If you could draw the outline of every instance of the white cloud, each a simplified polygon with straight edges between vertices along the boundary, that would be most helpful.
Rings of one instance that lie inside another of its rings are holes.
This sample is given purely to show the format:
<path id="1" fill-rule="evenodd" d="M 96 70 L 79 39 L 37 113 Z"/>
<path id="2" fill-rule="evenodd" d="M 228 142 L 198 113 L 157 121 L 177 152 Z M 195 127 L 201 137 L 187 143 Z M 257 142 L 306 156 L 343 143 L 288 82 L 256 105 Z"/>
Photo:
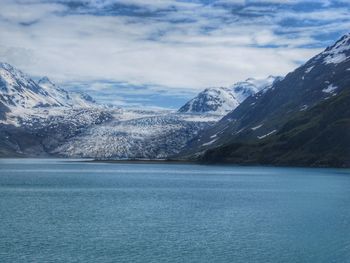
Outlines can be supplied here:
<path id="1" fill-rule="evenodd" d="M 346 10 L 340 9 L 324 10 L 294 14 L 288 10 L 268 16 L 260 16 L 244 19 L 230 9 L 217 6 L 180 2 L 173 0 L 156 1 L 133 0 L 107 1 L 88 1 L 89 6 L 84 15 L 75 13 L 63 4 L 33 2 L 20 4 L 9 1 L 4 2 L 0 11 L 0 59 L 14 64 L 30 74 L 38 76 L 47 75 L 61 83 L 76 81 L 88 81 L 107 80 L 128 83 L 136 85 L 153 85 L 160 89 L 180 90 L 185 88 L 196 90 L 211 86 L 228 85 L 248 77 L 263 77 L 271 74 L 282 75 L 295 68 L 301 61 L 305 61 L 320 51 L 318 48 L 308 49 L 301 47 L 315 43 L 313 36 L 316 27 L 329 32 L 336 32 L 340 25 L 345 29 L 348 24 L 343 21 L 341 25 L 333 20 L 336 16 L 346 20 Z M 155 12 L 153 17 L 148 17 L 123 14 L 115 15 L 95 15 L 92 11 L 106 9 L 116 2 L 135 5 Z M 281 27 L 277 24 L 285 17 L 296 19 L 308 19 L 332 20 L 328 25 L 304 27 Z M 164 13 L 155 11 L 175 7 L 175 10 Z M 242 1 L 230 1 L 231 4 L 242 4 Z M 264 12 L 257 7 L 254 12 Z M 22 23 L 32 23 L 26 27 Z M 285 34 L 276 34 L 277 30 Z M 288 0 L 289 4 L 297 2 Z"/>
<path id="2" fill-rule="evenodd" d="M 62 12 L 67 9 L 62 5 L 53 3 L 40 3 L 22 4 L 18 4 L 14 1 L 2 0 L 0 12 L 0 19 L 11 22 L 30 23 L 43 18 L 55 12 Z"/>

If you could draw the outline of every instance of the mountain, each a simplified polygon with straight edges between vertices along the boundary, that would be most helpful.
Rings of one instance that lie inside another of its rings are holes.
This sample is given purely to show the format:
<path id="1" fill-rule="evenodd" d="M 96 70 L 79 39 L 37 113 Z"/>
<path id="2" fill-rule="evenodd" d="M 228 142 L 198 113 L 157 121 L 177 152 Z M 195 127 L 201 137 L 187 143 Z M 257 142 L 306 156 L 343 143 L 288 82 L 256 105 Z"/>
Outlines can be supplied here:
<path id="1" fill-rule="evenodd" d="M 12 66 L 6 63 L 0 63 L 0 156 L 45 156 L 50 155 L 51 150 L 64 141 L 80 133 L 92 125 L 100 124 L 109 120 L 110 114 L 99 107 L 88 95 L 69 92 L 59 87 L 53 83 L 46 77 L 36 82 L 24 73 Z"/>
<path id="2" fill-rule="evenodd" d="M 161 159 L 172 158 L 198 160 L 205 163 L 227 162 L 232 163 L 323 166 L 350 166 L 349 156 L 350 142 L 349 124 L 350 72 L 350 33 L 319 54 L 283 78 L 270 79 L 270 84 L 249 79 L 242 83 L 237 83 L 229 88 L 219 88 L 220 92 L 208 89 L 179 112 L 165 111 L 135 111 L 115 108 L 95 107 L 89 98 L 78 96 L 88 102 L 86 108 L 77 102 L 71 92 L 67 92 L 53 84 L 47 77 L 37 83 L 19 71 L 7 64 L 1 65 L 0 106 L 0 156 L 51 156 L 126 159 L 132 158 Z M 232 112 L 226 103 L 229 99 L 234 102 L 231 106 L 237 106 Z M 225 111 L 230 112 L 222 118 Z"/>
<path id="3" fill-rule="evenodd" d="M 257 93 L 262 90 L 270 88 L 273 84 L 274 82 L 282 80 L 282 77 L 270 76 L 265 79 L 261 79 L 249 78 L 244 81 L 238 82 L 236 83 L 232 86 L 230 88 L 233 92 L 239 103 L 241 103 L 247 98 Z"/>
<path id="4" fill-rule="evenodd" d="M 4 121 L 0 121 L 0 157 L 9 157 L 13 156 L 26 157 L 49 156 L 55 156 L 52 152 L 60 145 L 61 145 L 71 138 L 77 136 L 86 130 L 96 125 L 101 125 L 108 122 L 112 119 L 112 115 L 107 111 L 100 107 L 92 108 L 78 108 L 56 107 L 54 108 L 38 108 L 28 111 L 22 111 L 20 115 L 10 113 Z"/>
<path id="5" fill-rule="evenodd" d="M 194 156 L 201 156 L 209 149 L 224 149 L 228 145 L 241 144 L 245 145 L 256 144 L 263 140 L 280 134 L 283 128 L 296 114 L 306 111 L 325 101 L 337 96 L 350 89 L 350 34 L 347 34 L 331 46 L 292 72 L 286 75 L 285 78 L 274 83 L 271 88 L 267 90 L 263 90 L 248 98 L 235 109 L 223 118 L 211 128 L 200 134 L 190 142 L 186 150 L 179 154 L 188 154 Z M 319 131 L 315 130 L 314 136 L 318 135 Z M 208 161 L 208 155 L 204 158 Z M 284 137 L 287 141 L 289 137 Z M 267 161 L 263 163 L 271 163 Z"/>
<path id="6" fill-rule="evenodd" d="M 40 87 L 48 94 L 56 100 L 59 104 L 59 106 L 63 106 L 68 107 L 72 105 L 69 103 L 71 100 L 69 93 L 65 90 L 61 88 L 52 82 L 50 80 L 48 77 L 43 77 L 37 82 Z"/>
<path id="7" fill-rule="evenodd" d="M 228 163 L 251 164 L 263 164 L 293 166 L 314 166 L 337 167 L 350 167 L 350 94 L 350 90 L 345 90 L 338 94 L 327 100 L 321 102 L 307 110 L 297 113 L 285 123 L 279 131 L 271 135 L 254 142 L 248 143 L 233 143 L 209 150 L 201 157 L 201 161 L 207 163 Z"/>
<path id="8" fill-rule="evenodd" d="M 248 97 L 255 94 L 261 90 L 269 88 L 276 80 L 281 80 L 277 77 L 270 76 L 266 79 L 259 80 L 250 78 L 245 81 L 235 83 L 232 87 L 228 87 L 208 88 L 201 92 L 194 98 L 189 101 L 179 109 L 179 112 L 184 113 L 209 113 L 213 114 L 224 115 L 233 110 Z"/>
<path id="9" fill-rule="evenodd" d="M 46 77 L 42 78 L 37 83 L 21 71 L 6 63 L 0 63 L 0 118 L 4 119 L 4 112 L 16 112 L 19 114 L 25 110 L 38 108 L 59 107 L 84 107 L 93 106 L 95 103 L 92 98 L 84 94 L 70 93 L 54 84 Z"/>
<path id="10" fill-rule="evenodd" d="M 238 106 L 239 102 L 234 95 L 233 91 L 228 88 L 220 87 L 218 88 L 208 88 L 201 92 L 194 98 L 188 102 L 179 109 L 179 112 L 184 113 L 207 113 L 220 114 L 224 114 L 230 111 Z"/>
<path id="11" fill-rule="evenodd" d="M 95 100 L 90 96 L 88 94 L 75 92 L 69 92 L 58 86 L 52 82 L 51 81 L 48 77 L 44 77 L 38 81 L 39 86 L 43 89 L 60 103 L 60 106 L 71 107 L 84 107 L 97 106 Z"/>
<path id="12" fill-rule="evenodd" d="M 220 116 L 207 114 L 189 115 L 168 111 L 138 111 L 99 106 L 95 102 L 88 94 L 69 92 L 61 88 L 45 77 L 36 82 L 26 75 L 8 64 L 1 64 L 0 117 L 0 155 L 5 157 L 14 156 L 24 157 L 43 156 L 78 157 L 103 158 L 142 158 L 155 159 L 164 158 L 177 153 L 200 131 L 212 125 Z"/>
<path id="13" fill-rule="evenodd" d="M 34 81 L 25 74 L 6 63 L 0 63 L 0 99 L 1 107 L 9 111 L 12 109 L 25 109 L 41 107 L 57 106 L 61 106 L 61 103 L 53 96 L 41 87 Z"/>
<path id="14" fill-rule="evenodd" d="M 75 107 L 80 107 L 84 108 L 91 107 L 95 107 L 99 106 L 95 100 L 94 98 L 93 98 L 88 94 L 84 92 L 70 92 L 70 96 L 72 99 L 72 106 Z"/>

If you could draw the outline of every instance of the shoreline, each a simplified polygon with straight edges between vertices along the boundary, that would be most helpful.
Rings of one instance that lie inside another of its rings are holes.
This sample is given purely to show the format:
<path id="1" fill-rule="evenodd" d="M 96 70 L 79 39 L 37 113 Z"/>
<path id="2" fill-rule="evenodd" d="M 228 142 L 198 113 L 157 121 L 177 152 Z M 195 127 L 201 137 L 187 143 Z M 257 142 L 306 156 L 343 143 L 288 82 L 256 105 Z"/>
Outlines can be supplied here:
<path id="1" fill-rule="evenodd" d="M 132 159 L 118 160 L 100 159 L 102 160 L 97 159 L 93 160 L 87 160 L 82 162 L 101 163 L 123 163 L 128 164 L 126 163 L 132 164 L 130 163 L 139 164 L 201 164 L 199 163 L 194 161 L 186 160 L 182 160 L 156 159 Z"/>
<path id="2" fill-rule="evenodd" d="M 218 166 L 222 166 L 245 167 L 258 167 L 281 168 L 289 168 L 312 169 L 345 169 L 349 170 L 350 167 L 346 166 L 342 167 L 332 166 L 311 166 L 293 165 L 259 164 L 237 163 L 221 162 L 209 163 L 192 160 L 181 160 L 153 159 L 155 160 L 149 159 L 136 159 L 114 160 L 102 160 L 95 159 L 97 160 L 87 160 L 82 162 L 97 163 L 109 163 L 114 164 L 112 163 L 121 164 L 194 164 L 199 165 Z"/>
<path id="3" fill-rule="evenodd" d="M 52 160 L 56 160 L 73 162 L 86 163 L 94 163 L 127 164 L 191 164 L 196 165 L 219 166 L 247 167 L 263 167 L 286 168 L 290 168 L 329 169 L 345 169 L 350 170 L 350 166 L 345 165 L 343 166 L 319 165 L 314 165 L 306 166 L 308 165 L 286 164 L 246 163 L 215 162 L 203 162 L 196 160 L 190 160 L 168 159 L 123 159 L 119 160 L 105 159 L 81 158 L 50 157 L 47 156 L 43 157 L 15 157 L 0 157 L 0 160 L 17 159 L 21 159 L 26 160 L 30 159 L 37 160 L 43 159 Z"/>

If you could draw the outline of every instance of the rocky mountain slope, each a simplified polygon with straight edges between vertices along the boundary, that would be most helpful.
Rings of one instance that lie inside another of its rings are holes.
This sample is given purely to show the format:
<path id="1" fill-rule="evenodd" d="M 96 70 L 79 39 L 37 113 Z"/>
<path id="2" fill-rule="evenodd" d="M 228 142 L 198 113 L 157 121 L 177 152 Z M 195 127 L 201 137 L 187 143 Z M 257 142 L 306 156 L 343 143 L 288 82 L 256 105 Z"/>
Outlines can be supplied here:
<path id="1" fill-rule="evenodd" d="M 243 144 L 244 145 L 257 144 L 261 141 L 280 134 L 285 127 L 286 123 L 291 120 L 297 114 L 308 110 L 325 101 L 337 96 L 350 89 L 350 34 L 347 34 L 334 44 L 318 55 L 309 60 L 308 62 L 287 75 L 284 79 L 273 84 L 271 88 L 267 90 L 262 90 L 253 96 L 249 97 L 232 112 L 227 115 L 215 125 L 211 128 L 192 140 L 187 149 L 181 153 L 199 157 L 209 149 L 226 149 L 225 154 L 228 154 L 227 145 Z M 209 151 L 205 156 L 205 160 L 209 161 Z M 314 137 L 321 131 L 315 130 Z M 241 155 L 246 157 L 247 161 L 251 160 L 245 155 Z M 288 148 L 284 150 L 288 153 Z M 233 150 L 233 154 L 237 151 Z M 334 119 L 337 120 L 336 115 Z"/>

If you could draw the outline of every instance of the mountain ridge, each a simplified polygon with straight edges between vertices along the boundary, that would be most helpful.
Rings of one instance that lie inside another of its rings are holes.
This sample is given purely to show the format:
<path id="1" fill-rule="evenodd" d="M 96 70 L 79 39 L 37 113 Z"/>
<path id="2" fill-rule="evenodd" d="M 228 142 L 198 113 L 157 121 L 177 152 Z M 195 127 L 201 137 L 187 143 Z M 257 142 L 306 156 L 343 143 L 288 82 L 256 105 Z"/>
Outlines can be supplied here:
<path id="1" fill-rule="evenodd" d="M 208 150 L 199 159 L 200 162 L 207 163 L 236 163 L 250 165 L 268 164 L 271 165 L 296 166 L 327 167 L 350 167 L 350 106 L 350 90 L 346 90 L 328 100 L 323 101 L 307 110 L 296 114 L 283 126 L 279 132 L 264 138 L 260 141 L 245 143 L 233 143 Z"/>
<path id="2" fill-rule="evenodd" d="M 210 151 L 225 151 L 228 155 L 228 149 L 231 148 L 233 153 L 238 153 L 232 145 L 240 145 L 240 150 L 245 145 L 259 145 L 259 141 L 276 136 L 290 119 L 297 113 L 306 111 L 320 103 L 329 100 L 350 88 L 350 34 L 347 34 L 319 54 L 310 59 L 304 64 L 286 75 L 284 79 L 276 83 L 269 89 L 258 93 L 248 98 L 233 111 L 226 115 L 216 124 L 190 141 L 188 146 L 179 155 L 202 159 L 204 155 L 207 162 Z M 249 155 L 239 152 L 249 160 Z M 234 159 L 239 163 L 244 161 L 238 158 Z M 265 160 L 265 164 L 270 163 Z"/>

